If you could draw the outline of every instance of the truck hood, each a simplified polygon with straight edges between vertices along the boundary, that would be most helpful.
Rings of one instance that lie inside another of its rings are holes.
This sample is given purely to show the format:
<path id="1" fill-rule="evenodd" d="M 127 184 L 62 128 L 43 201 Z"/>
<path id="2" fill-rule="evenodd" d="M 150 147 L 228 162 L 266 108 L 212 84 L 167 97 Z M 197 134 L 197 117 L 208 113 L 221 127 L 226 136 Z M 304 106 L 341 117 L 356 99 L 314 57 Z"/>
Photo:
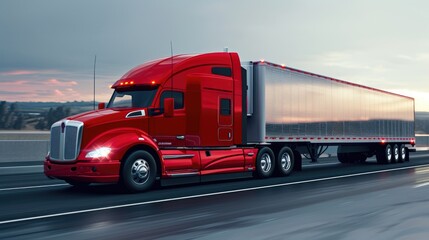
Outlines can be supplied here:
<path id="1" fill-rule="evenodd" d="M 84 123 L 85 128 L 89 127 L 93 127 L 99 125 L 103 125 L 111 123 L 119 122 L 123 122 L 127 119 L 126 116 L 130 113 L 139 112 L 139 111 L 144 113 L 148 112 L 144 109 L 119 108 L 114 109 L 105 109 L 92 111 L 79 114 L 66 118 L 69 120 L 73 120 L 80 121 Z M 141 115 L 141 117 L 145 117 L 145 115 Z"/>

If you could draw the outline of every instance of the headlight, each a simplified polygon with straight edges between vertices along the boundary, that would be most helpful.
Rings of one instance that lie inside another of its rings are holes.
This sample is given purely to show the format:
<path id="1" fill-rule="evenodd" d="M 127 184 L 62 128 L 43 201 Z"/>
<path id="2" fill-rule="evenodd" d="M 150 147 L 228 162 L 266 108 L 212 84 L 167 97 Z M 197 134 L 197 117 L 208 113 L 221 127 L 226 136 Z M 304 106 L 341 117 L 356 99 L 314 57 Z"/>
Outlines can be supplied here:
<path id="1" fill-rule="evenodd" d="M 111 150 L 111 148 L 106 147 L 102 147 L 97 149 L 96 149 L 86 154 L 85 158 L 104 158 L 108 156 Z"/>

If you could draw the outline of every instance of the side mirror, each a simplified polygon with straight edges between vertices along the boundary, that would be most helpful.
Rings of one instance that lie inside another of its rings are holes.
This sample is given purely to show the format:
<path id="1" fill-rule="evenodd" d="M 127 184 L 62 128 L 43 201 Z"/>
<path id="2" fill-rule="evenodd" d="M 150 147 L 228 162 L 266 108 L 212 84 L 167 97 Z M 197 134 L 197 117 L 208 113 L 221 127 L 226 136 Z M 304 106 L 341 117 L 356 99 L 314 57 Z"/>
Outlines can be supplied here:
<path id="1" fill-rule="evenodd" d="M 164 117 L 173 117 L 174 115 L 174 98 L 165 98 L 164 101 Z"/>
<path id="2" fill-rule="evenodd" d="M 105 109 L 105 103 L 104 102 L 100 102 L 99 104 L 98 102 L 98 108 L 99 110 L 104 109 Z"/>

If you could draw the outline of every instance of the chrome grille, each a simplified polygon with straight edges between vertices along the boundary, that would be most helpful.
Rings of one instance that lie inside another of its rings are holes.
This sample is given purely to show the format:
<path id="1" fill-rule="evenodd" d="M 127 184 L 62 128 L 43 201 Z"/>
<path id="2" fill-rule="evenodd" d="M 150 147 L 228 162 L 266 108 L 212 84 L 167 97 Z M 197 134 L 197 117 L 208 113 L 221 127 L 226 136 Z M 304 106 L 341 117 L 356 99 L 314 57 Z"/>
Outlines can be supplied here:
<path id="1" fill-rule="evenodd" d="M 80 151 L 80 145 L 82 136 L 83 124 L 82 122 L 69 120 L 63 120 L 53 124 L 51 128 L 50 156 L 51 160 L 55 160 L 72 161 L 76 159 Z"/>
<path id="2" fill-rule="evenodd" d="M 61 132 L 61 128 L 60 126 L 56 126 L 51 128 L 50 145 L 50 157 L 53 159 L 59 159 L 60 157 L 60 142 Z"/>

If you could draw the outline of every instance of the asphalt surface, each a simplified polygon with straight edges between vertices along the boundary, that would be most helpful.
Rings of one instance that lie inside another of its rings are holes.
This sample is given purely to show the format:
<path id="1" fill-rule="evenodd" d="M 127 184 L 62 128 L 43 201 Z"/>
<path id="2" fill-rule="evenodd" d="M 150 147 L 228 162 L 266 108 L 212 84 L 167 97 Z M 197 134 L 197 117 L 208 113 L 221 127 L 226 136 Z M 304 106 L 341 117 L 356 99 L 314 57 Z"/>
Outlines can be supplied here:
<path id="1" fill-rule="evenodd" d="M 48 180 L 40 173 L 6 175 L 0 176 L 0 239 L 204 239 L 420 239 L 429 239 L 429 152 L 411 153 L 411 162 L 387 165 L 377 165 L 373 159 L 362 165 L 341 165 L 333 159 L 315 164 L 306 163 L 303 171 L 284 178 L 273 178 L 261 180 L 250 179 L 163 188 L 140 194 L 128 194 L 115 185 L 92 185 L 86 188 L 75 188 L 56 180 Z"/>

